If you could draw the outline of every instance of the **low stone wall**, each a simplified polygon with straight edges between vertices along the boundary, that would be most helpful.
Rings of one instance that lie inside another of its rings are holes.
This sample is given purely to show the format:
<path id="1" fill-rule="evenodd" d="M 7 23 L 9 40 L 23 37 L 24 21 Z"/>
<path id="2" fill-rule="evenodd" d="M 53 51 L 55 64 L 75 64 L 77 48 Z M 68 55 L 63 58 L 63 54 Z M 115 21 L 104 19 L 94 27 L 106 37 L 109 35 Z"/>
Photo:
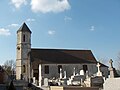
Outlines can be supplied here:
<path id="1" fill-rule="evenodd" d="M 50 90 L 99 90 L 99 88 L 95 87 L 86 87 L 74 86 L 52 86 L 51 85 Z"/>
<path id="2" fill-rule="evenodd" d="M 120 78 L 109 78 L 105 81 L 104 86 L 104 90 L 120 90 Z"/>
<path id="3" fill-rule="evenodd" d="M 3 84 L 0 84 L 0 90 L 6 90 L 7 88 L 7 86 Z"/>
<path id="4" fill-rule="evenodd" d="M 0 84 L 0 90 L 8 90 L 9 85 L 4 84 Z M 15 86 L 16 90 L 24 90 L 23 86 Z"/>

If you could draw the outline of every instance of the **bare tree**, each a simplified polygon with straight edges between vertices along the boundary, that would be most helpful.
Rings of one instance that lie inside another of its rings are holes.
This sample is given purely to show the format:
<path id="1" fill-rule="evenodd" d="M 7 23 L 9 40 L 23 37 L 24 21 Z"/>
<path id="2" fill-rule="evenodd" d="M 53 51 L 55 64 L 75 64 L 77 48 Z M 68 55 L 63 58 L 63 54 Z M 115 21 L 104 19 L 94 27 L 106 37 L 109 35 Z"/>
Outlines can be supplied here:
<path id="1" fill-rule="evenodd" d="M 3 66 L 2 66 L 5 71 L 10 75 L 12 75 L 15 70 L 15 61 L 13 60 L 9 60 L 5 61 L 5 62 Z"/>
<path id="2" fill-rule="evenodd" d="M 108 66 L 110 66 L 108 64 L 109 60 L 108 59 L 104 57 L 105 58 L 98 58 L 98 62 L 99 62 Z"/>
<path id="3" fill-rule="evenodd" d="M 120 53 L 118 53 L 118 58 L 117 63 L 119 64 L 117 64 L 119 71 L 120 69 Z"/>

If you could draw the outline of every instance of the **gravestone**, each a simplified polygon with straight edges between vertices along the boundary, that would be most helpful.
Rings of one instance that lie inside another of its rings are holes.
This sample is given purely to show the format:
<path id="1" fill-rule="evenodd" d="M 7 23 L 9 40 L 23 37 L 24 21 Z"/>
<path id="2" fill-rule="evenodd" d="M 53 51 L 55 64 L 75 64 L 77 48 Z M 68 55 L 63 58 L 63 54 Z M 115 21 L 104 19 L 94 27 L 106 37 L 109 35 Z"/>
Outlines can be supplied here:
<path id="1" fill-rule="evenodd" d="M 100 63 L 98 61 L 97 66 L 98 69 L 97 76 L 102 76 L 102 72 L 100 70 Z"/>
<path id="2" fill-rule="evenodd" d="M 60 79 L 62 79 L 62 68 L 60 68 Z"/>
<path id="3" fill-rule="evenodd" d="M 111 58 L 109 62 L 110 64 L 109 70 L 110 72 L 110 78 L 114 78 L 114 73 L 113 62 Z"/>
<path id="4" fill-rule="evenodd" d="M 66 73 L 66 71 L 64 71 L 64 79 L 66 79 L 67 78 Z"/>
<path id="5" fill-rule="evenodd" d="M 44 78 L 44 86 L 48 86 L 48 78 Z"/>
<path id="6" fill-rule="evenodd" d="M 8 89 L 9 90 L 16 90 L 15 86 L 14 85 L 12 80 Z"/>
<path id="7" fill-rule="evenodd" d="M 95 87 L 103 87 L 104 80 L 102 76 L 95 76 L 97 77 L 92 77 L 91 80 L 91 85 Z"/>
<path id="8" fill-rule="evenodd" d="M 33 84 L 35 84 L 36 83 L 35 78 L 34 76 L 33 78 Z"/>
<path id="9" fill-rule="evenodd" d="M 75 68 L 74 66 L 73 76 L 75 76 L 76 75 Z"/>
<path id="10" fill-rule="evenodd" d="M 80 75 L 85 75 L 84 70 L 80 70 Z"/>

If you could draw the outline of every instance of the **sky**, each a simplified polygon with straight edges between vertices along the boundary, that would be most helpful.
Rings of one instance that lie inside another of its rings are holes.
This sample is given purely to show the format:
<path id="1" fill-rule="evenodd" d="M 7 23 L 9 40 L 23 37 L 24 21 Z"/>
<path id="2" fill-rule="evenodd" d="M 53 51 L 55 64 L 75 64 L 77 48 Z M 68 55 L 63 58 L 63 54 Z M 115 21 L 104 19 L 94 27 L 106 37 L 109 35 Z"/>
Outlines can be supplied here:
<path id="1" fill-rule="evenodd" d="M 74 49 L 79 49 L 92 50 L 92 51 L 94 55 L 97 60 L 105 63 L 108 64 L 109 59 L 113 59 L 114 63 L 118 63 L 118 59 L 117 58 L 120 52 L 120 0 L 1 0 L 0 5 L 0 22 L 1 20 L 0 27 L 0 64 L 5 64 L 3 63 L 7 60 L 16 60 L 16 32 L 23 23 L 25 22 L 28 26 L 32 32 L 32 41 L 31 43 L 33 48 L 55 48 Z"/>

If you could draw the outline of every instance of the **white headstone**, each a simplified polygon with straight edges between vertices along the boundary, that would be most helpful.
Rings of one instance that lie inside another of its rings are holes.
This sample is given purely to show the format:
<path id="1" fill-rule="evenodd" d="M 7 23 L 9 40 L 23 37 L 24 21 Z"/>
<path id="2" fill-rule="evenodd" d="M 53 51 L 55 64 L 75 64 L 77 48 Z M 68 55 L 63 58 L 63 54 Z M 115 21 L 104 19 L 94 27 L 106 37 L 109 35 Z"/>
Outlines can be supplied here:
<path id="1" fill-rule="evenodd" d="M 66 79 L 66 71 L 64 71 L 64 79 Z"/>
<path id="2" fill-rule="evenodd" d="M 34 76 L 33 78 L 33 84 L 35 84 L 36 83 L 35 78 Z"/>
<path id="3" fill-rule="evenodd" d="M 44 78 L 44 86 L 48 86 L 48 78 Z"/>
<path id="4" fill-rule="evenodd" d="M 84 70 L 80 70 L 80 75 L 84 75 L 84 73 L 85 75 Z"/>
<path id="5" fill-rule="evenodd" d="M 60 68 L 60 79 L 62 79 L 62 68 Z"/>
<path id="6" fill-rule="evenodd" d="M 42 68 L 40 64 L 39 65 L 39 85 L 41 88 L 42 84 L 42 77 L 41 70 Z"/>
<path id="7" fill-rule="evenodd" d="M 75 76 L 75 68 L 74 66 L 73 76 Z"/>
<path id="8" fill-rule="evenodd" d="M 90 77 L 89 76 L 89 74 L 87 70 L 86 72 L 86 78 Z"/>

